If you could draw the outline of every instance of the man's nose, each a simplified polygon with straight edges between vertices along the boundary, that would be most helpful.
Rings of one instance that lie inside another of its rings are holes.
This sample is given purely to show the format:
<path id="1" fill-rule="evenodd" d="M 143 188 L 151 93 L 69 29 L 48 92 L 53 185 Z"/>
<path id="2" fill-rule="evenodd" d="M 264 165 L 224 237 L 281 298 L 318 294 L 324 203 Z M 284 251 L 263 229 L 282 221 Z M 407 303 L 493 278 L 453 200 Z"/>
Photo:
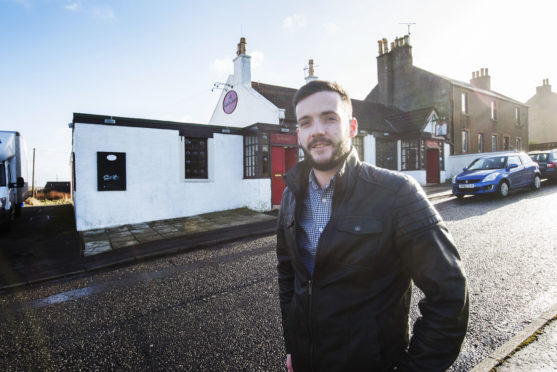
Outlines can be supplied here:
<path id="1" fill-rule="evenodd" d="M 313 131 L 312 131 L 311 135 L 315 137 L 316 136 L 323 136 L 325 133 L 325 127 L 324 123 L 320 120 L 316 120 L 314 123 L 314 125 L 312 127 Z"/>

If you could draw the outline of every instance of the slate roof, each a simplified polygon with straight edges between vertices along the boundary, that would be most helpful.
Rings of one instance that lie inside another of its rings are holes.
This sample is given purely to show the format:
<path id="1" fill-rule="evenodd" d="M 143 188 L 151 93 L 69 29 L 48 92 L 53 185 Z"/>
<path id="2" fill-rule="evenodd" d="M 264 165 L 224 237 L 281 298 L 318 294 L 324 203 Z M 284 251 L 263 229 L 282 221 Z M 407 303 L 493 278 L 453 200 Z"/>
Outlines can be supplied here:
<path id="1" fill-rule="evenodd" d="M 360 130 L 395 133 L 398 132 L 398 128 L 388 123 L 384 118 L 388 116 L 393 116 L 400 115 L 404 112 L 395 108 L 390 108 L 382 104 L 354 99 L 351 99 L 353 108 L 353 116 L 357 118 Z M 279 108 L 286 109 L 285 116 L 285 121 L 292 123 L 296 123 L 296 118 L 294 110 L 292 106 L 292 101 L 297 89 L 271 85 L 258 82 L 252 82 L 252 86 L 255 90 L 272 103 Z"/>
<path id="2" fill-rule="evenodd" d="M 475 87 L 474 87 L 469 83 L 464 82 L 457 80 L 425 70 L 414 66 L 417 69 L 421 70 L 445 80 L 454 85 L 474 91 L 489 96 L 514 103 L 519 105 L 526 106 L 525 103 L 516 100 L 501 94 L 492 90 L 487 90 Z"/>
<path id="3" fill-rule="evenodd" d="M 433 107 L 424 108 L 410 111 L 406 112 L 400 112 L 396 114 L 390 115 L 385 117 L 386 121 L 396 127 L 399 132 L 421 132 L 426 124 L 428 120 L 430 115 L 434 109 Z"/>

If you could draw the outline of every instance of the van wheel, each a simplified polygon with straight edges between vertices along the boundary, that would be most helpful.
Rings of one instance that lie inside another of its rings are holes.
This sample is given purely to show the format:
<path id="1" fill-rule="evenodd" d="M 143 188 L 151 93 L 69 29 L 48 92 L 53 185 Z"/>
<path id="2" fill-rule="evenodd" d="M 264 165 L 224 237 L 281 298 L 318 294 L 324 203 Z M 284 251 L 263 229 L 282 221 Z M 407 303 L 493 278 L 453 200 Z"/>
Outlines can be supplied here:
<path id="1" fill-rule="evenodd" d="M 499 184 L 498 188 L 497 193 L 500 198 L 504 198 L 508 196 L 509 190 L 509 186 L 507 182 L 508 181 L 503 181 Z"/>

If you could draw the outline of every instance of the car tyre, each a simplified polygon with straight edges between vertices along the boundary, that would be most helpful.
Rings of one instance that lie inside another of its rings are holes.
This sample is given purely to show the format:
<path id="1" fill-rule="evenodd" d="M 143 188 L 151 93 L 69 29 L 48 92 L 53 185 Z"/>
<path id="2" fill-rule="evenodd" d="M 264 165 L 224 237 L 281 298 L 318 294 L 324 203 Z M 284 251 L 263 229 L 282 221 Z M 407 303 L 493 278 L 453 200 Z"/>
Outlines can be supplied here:
<path id="1" fill-rule="evenodd" d="M 462 200 L 464 197 L 464 195 L 462 194 L 455 194 L 456 198 L 460 200 Z"/>
<path id="2" fill-rule="evenodd" d="M 533 187 L 534 190 L 539 190 L 541 186 L 541 179 L 539 175 L 535 175 L 532 187 Z"/>
<path id="3" fill-rule="evenodd" d="M 506 182 L 508 181 L 502 181 L 499 185 L 497 190 L 497 194 L 500 198 L 504 198 L 508 196 L 509 192 L 509 184 Z"/>

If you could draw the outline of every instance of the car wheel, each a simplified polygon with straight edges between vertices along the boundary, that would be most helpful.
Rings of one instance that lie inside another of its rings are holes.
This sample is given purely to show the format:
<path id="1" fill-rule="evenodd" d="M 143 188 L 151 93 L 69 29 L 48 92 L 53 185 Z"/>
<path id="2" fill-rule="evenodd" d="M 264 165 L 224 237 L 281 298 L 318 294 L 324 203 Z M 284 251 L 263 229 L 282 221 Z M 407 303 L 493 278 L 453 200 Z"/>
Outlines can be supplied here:
<path id="1" fill-rule="evenodd" d="M 462 200 L 464 197 L 464 195 L 462 194 L 455 194 L 456 198 L 460 200 Z"/>
<path id="2" fill-rule="evenodd" d="M 507 197 L 509 192 L 509 186 L 507 182 L 505 181 L 503 181 L 499 184 L 498 189 L 498 196 L 502 198 Z"/>
<path id="3" fill-rule="evenodd" d="M 535 175 L 533 185 L 534 190 L 539 190 L 541 186 L 541 180 L 539 175 Z"/>

